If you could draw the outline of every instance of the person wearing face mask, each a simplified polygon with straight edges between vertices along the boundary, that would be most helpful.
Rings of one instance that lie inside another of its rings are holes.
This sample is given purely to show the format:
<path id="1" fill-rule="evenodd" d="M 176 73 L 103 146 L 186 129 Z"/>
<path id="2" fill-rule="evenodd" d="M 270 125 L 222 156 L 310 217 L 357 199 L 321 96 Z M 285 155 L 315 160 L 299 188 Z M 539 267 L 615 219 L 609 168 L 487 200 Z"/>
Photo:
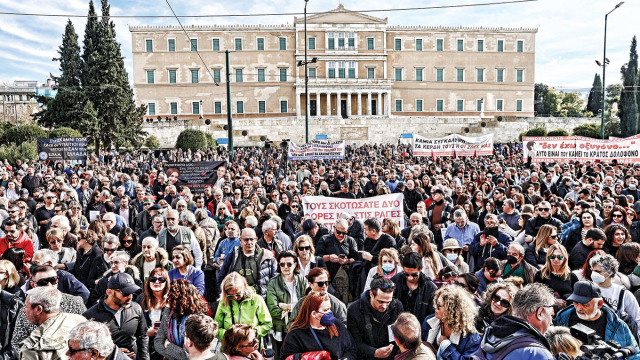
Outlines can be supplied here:
<path id="1" fill-rule="evenodd" d="M 602 297 L 613 310 L 619 312 L 620 310 L 626 312 L 635 322 L 637 327 L 640 329 L 640 308 L 634 295 L 623 286 L 612 282 L 613 278 L 618 274 L 619 262 L 612 256 L 608 254 L 606 255 L 598 255 L 594 256 L 588 261 L 592 271 L 591 280 L 600 287 Z"/>
<path id="2" fill-rule="evenodd" d="M 458 241 L 454 238 L 449 238 L 443 242 L 443 247 L 442 252 L 447 258 L 451 263 L 457 267 L 459 273 L 465 273 L 469 272 L 469 266 L 464 260 L 462 254 L 462 249 L 459 245 Z"/>
<path id="3" fill-rule="evenodd" d="M 353 338 L 341 320 L 335 318 L 331 309 L 331 301 L 327 292 L 312 292 L 304 299 L 299 315 L 291 326 L 290 330 L 284 341 L 280 360 L 286 359 L 289 355 L 315 351 L 328 351 L 332 359 L 351 360 L 357 360 L 357 349 Z M 385 327 L 385 334 L 388 329 Z"/>
<path id="4" fill-rule="evenodd" d="M 525 285 L 534 282 L 534 278 L 538 270 L 530 264 L 524 260 L 525 251 L 521 244 L 511 243 L 507 249 L 507 259 L 500 261 L 500 268 L 504 279 L 508 278 L 512 276 L 518 277 L 523 279 Z"/>
<path id="5" fill-rule="evenodd" d="M 636 350 L 635 354 L 626 358 L 630 360 L 640 360 L 640 351 L 633 335 L 622 319 L 610 308 L 604 305 L 604 301 L 602 297 L 601 288 L 597 285 L 590 281 L 580 281 L 575 284 L 573 292 L 568 298 L 569 301 L 573 301 L 573 305 L 567 307 L 559 312 L 553 320 L 553 325 L 570 327 L 577 324 L 585 325 L 591 329 L 606 342 L 612 340 L 618 342 L 622 348 L 629 346 L 633 346 Z"/>
<path id="6" fill-rule="evenodd" d="M 397 274 L 402 272 L 402 267 L 400 266 L 400 262 L 397 250 L 393 248 L 386 248 L 381 250 L 378 259 L 378 266 L 371 268 L 368 274 L 367 279 L 364 285 L 364 291 L 369 290 L 371 282 L 376 275 L 391 279 Z"/>

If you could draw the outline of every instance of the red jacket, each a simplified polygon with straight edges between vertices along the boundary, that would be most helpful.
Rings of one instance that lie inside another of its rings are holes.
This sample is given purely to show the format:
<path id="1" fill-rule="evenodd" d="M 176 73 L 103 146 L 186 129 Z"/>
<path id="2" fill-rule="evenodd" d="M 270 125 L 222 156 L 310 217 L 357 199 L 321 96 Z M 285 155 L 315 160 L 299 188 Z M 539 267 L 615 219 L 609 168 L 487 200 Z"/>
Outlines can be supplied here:
<path id="1" fill-rule="evenodd" d="M 15 243 L 10 243 L 8 237 L 5 236 L 4 238 L 0 239 L 0 257 L 7 249 L 15 247 L 22 247 L 25 251 L 25 255 L 23 261 L 25 263 L 30 263 L 34 252 L 32 239 L 31 240 L 24 231 Z"/>

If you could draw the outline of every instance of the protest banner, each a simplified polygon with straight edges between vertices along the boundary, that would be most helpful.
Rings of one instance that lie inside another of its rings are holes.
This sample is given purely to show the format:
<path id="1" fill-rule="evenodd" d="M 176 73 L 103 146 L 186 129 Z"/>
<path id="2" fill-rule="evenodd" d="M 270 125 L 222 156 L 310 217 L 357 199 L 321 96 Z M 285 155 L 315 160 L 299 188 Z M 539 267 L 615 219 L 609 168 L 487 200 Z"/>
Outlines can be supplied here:
<path id="1" fill-rule="evenodd" d="M 605 140 L 578 136 L 568 136 L 564 137 L 523 137 L 523 161 L 528 161 L 529 156 L 532 162 L 562 162 L 577 161 L 584 162 L 588 161 L 611 162 L 615 160 L 619 163 L 632 163 L 640 161 L 640 139 L 634 136 L 622 139 L 618 138 Z"/>
<path id="2" fill-rule="evenodd" d="M 208 185 L 214 186 L 219 178 L 223 177 L 226 171 L 226 162 L 222 161 L 205 161 L 201 162 L 191 162 L 169 163 L 164 166 L 168 179 L 168 184 L 173 184 L 177 186 L 185 186 L 189 188 L 192 193 L 204 193 L 204 188 Z"/>
<path id="3" fill-rule="evenodd" d="M 351 214 L 357 219 L 363 220 L 370 217 L 377 217 L 381 222 L 384 218 L 388 217 L 399 223 L 401 229 L 405 227 L 403 212 L 403 201 L 404 195 L 400 193 L 396 193 L 361 199 L 345 199 L 332 197 L 310 196 L 303 196 L 302 203 L 304 214 L 321 223 L 329 229 L 333 229 L 335 223 L 343 212 Z"/>
<path id="4" fill-rule="evenodd" d="M 414 134 L 413 151 L 413 156 L 419 157 L 426 156 L 434 157 L 461 156 L 488 156 L 493 155 L 493 134 L 490 134 L 478 137 L 468 137 L 456 134 L 452 134 L 442 138 L 427 138 Z"/>
<path id="5" fill-rule="evenodd" d="M 307 144 L 298 144 L 291 142 L 288 143 L 288 157 L 290 161 L 309 160 L 321 160 L 340 159 L 344 159 L 345 153 L 345 140 L 339 140 L 337 141 L 312 141 Z"/>
<path id="6" fill-rule="evenodd" d="M 87 137 L 82 137 L 80 138 L 56 138 L 52 139 L 42 138 L 37 138 L 37 144 L 38 158 L 43 161 L 50 160 L 56 161 L 73 160 L 86 162 L 87 156 Z"/>

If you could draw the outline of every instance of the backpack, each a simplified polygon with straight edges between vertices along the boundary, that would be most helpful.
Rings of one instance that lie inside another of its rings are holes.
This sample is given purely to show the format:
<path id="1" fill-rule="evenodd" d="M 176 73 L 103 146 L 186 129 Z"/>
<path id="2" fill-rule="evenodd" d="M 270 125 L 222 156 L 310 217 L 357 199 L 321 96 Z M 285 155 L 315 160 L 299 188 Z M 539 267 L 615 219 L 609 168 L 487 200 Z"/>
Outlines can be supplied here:
<path id="1" fill-rule="evenodd" d="M 640 343 L 640 338 L 638 335 L 638 331 L 639 329 L 636 322 L 634 318 L 625 311 L 623 309 L 623 300 L 626 289 L 623 288 L 619 293 L 617 305 L 617 310 L 615 310 L 616 315 L 627 325 L 636 342 L 636 343 Z M 611 309 L 615 309 L 609 302 L 604 300 Z"/>
<path id="2" fill-rule="evenodd" d="M 525 336 L 514 340 L 504 347 L 494 353 L 490 360 L 502 360 L 513 351 L 520 348 L 529 347 L 536 347 L 546 349 L 539 341 L 530 337 Z M 480 347 L 477 353 L 470 358 L 473 360 L 489 360 L 484 350 Z"/>
<path id="3" fill-rule="evenodd" d="M 352 301 L 352 296 L 350 292 L 349 285 L 349 275 L 345 268 L 345 265 L 341 265 L 337 272 L 332 281 L 332 285 L 335 291 L 334 296 L 340 300 L 346 305 Z"/>

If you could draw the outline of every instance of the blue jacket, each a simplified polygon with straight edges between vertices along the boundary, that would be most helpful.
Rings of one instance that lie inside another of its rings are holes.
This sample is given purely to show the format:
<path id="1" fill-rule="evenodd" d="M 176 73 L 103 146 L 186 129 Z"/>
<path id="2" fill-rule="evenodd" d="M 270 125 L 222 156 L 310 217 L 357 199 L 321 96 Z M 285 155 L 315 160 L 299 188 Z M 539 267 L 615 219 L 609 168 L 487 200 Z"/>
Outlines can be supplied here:
<path id="1" fill-rule="evenodd" d="M 174 268 L 169 271 L 168 274 L 171 281 L 178 279 L 184 279 L 192 283 L 196 288 L 201 295 L 205 296 L 205 288 L 204 273 L 200 270 L 192 266 L 188 266 L 188 271 L 186 276 L 181 274 L 178 269 Z"/>
<path id="2" fill-rule="evenodd" d="M 481 338 L 480 334 L 468 334 L 464 337 L 459 334 L 453 333 L 449 339 L 450 343 L 440 354 L 440 358 L 443 360 L 466 360 L 471 358 L 471 356 L 475 355 L 481 343 Z M 437 338 L 439 330 L 436 326 L 432 329 L 432 324 L 440 321 L 431 315 L 424 319 L 422 326 L 422 333 L 423 341 L 426 341 L 433 345 L 434 349 L 438 349 Z"/>
<path id="3" fill-rule="evenodd" d="M 480 245 L 480 237 L 485 234 L 485 230 L 475 235 L 473 242 L 469 246 L 469 254 L 475 259 L 475 265 L 474 269 L 480 269 L 483 265 L 486 258 L 493 257 L 499 260 L 505 260 L 507 256 L 507 249 L 512 240 L 512 238 L 507 234 L 501 231 L 499 231 L 497 242 L 495 246 L 493 246 L 488 242 L 483 246 Z"/>
<path id="4" fill-rule="evenodd" d="M 640 349 L 627 325 L 609 308 L 606 306 L 602 306 L 601 311 L 607 316 L 607 322 L 605 332 L 604 341 L 616 340 L 622 348 L 629 346 L 634 346 L 636 349 L 636 354 L 627 358 L 629 360 L 640 360 Z M 569 319 L 571 314 L 575 312 L 575 307 L 572 305 L 560 311 L 553 320 L 553 324 L 557 326 L 569 326 Z"/>
<path id="5" fill-rule="evenodd" d="M 505 348 L 513 342 L 523 338 L 528 338 L 534 340 L 539 346 L 521 346 L 509 352 L 503 359 L 506 360 L 554 360 L 554 356 L 550 351 L 550 345 L 543 335 L 535 328 L 530 324 L 523 320 L 509 315 L 504 315 L 495 320 L 485 331 L 478 350 L 478 355 L 484 354 L 487 359 L 492 359 L 500 350 Z"/>

